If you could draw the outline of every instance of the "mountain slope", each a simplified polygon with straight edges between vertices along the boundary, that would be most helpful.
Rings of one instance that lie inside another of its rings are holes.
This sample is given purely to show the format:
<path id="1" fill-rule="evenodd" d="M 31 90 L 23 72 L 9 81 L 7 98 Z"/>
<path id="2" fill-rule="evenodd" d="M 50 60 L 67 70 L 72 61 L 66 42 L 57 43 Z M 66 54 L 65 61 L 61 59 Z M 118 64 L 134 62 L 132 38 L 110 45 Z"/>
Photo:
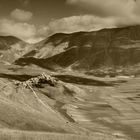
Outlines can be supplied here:
<path id="1" fill-rule="evenodd" d="M 88 32 L 80 32 L 69 34 L 58 33 L 35 45 L 33 50 L 28 53 L 23 57 L 15 62 L 20 65 L 22 64 L 26 65 L 34 63 L 35 64 L 45 68 L 51 68 L 53 69 L 62 67 L 63 68 L 67 68 L 79 70 L 82 69 L 87 70 L 91 70 L 103 67 L 108 67 L 115 68 L 115 69 L 119 67 L 127 67 L 139 64 L 140 60 L 140 26 L 132 26 L 128 27 L 120 28 L 107 29 L 103 29 L 98 31 Z"/>
<path id="2" fill-rule="evenodd" d="M 29 44 L 13 36 L 0 36 L 0 56 L 1 62 L 9 62 L 9 63 L 13 62 L 17 59 L 21 57 L 26 53 L 27 53 L 29 49 L 30 49 L 32 45 Z"/>
<path id="3" fill-rule="evenodd" d="M 16 43 L 21 41 L 21 40 L 15 37 L 11 36 L 0 36 L 0 50 L 5 50 L 10 48 L 10 45 L 12 45 Z"/>

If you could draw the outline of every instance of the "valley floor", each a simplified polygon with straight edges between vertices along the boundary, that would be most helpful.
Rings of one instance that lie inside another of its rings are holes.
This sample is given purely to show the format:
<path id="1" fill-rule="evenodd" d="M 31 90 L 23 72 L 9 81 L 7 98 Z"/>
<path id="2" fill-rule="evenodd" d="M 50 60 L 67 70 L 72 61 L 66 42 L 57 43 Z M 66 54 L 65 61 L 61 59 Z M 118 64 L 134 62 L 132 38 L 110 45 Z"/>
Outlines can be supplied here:
<path id="1" fill-rule="evenodd" d="M 140 140 L 140 78 L 115 79 L 107 78 L 108 79 L 101 78 L 89 77 L 81 74 L 66 74 L 52 73 L 48 71 L 39 70 L 34 72 L 30 68 L 25 74 L 25 69 L 19 69 L 5 68 L 3 67 L 0 71 L 0 140 L 18 140 L 22 139 L 29 140 L 35 139 L 36 140 L 71 140 L 69 139 L 78 140 Z M 60 80 L 59 84 L 55 87 L 49 86 L 51 85 L 44 84 L 42 88 L 35 88 L 33 89 L 37 96 L 29 89 L 15 87 L 13 80 L 19 80 L 23 81 L 28 79 L 33 76 L 40 74 L 40 73 L 45 72 L 51 74 L 56 77 Z M 41 100 L 43 104 L 40 102 Z"/>

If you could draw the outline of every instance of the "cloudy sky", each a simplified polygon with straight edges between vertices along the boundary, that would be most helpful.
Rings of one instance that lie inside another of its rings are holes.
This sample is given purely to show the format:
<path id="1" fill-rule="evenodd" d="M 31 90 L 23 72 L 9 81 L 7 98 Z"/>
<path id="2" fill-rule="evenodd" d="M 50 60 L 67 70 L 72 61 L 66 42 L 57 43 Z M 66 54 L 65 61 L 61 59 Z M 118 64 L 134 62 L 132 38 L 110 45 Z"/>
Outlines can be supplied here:
<path id="1" fill-rule="evenodd" d="M 90 31 L 105 28 L 119 27 L 140 24 L 140 0 L 0 0 L 0 35 L 11 35 L 16 36 L 28 42 L 34 43 L 39 41 L 54 33 L 61 32 L 69 33 L 79 31 Z"/>

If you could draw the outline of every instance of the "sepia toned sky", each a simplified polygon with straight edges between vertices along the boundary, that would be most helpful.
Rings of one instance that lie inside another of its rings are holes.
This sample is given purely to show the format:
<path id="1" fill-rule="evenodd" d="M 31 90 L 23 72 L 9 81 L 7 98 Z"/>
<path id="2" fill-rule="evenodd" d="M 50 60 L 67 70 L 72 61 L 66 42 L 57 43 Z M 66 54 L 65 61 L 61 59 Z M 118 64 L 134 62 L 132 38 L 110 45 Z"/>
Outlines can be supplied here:
<path id="1" fill-rule="evenodd" d="M 0 35 L 11 35 L 16 36 L 28 42 L 34 43 L 39 41 L 47 37 L 52 34 L 59 32 L 63 32 L 68 33 L 80 31 L 89 31 L 96 30 L 104 28 L 109 28 L 125 26 L 134 25 L 140 24 L 140 0 L 0 0 Z"/>

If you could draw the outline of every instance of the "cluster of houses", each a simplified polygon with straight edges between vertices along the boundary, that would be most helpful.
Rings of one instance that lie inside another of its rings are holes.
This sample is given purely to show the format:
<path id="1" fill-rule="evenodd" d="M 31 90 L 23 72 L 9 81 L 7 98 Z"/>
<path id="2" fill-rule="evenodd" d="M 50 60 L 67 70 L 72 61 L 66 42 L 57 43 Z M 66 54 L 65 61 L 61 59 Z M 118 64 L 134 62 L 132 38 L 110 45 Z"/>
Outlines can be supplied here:
<path id="1" fill-rule="evenodd" d="M 35 77 L 23 82 L 17 81 L 15 81 L 15 85 L 17 86 L 21 86 L 26 88 L 33 87 L 42 87 L 42 84 L 48 84 L 52 86 L 55 86 L 58 82 L 59 81 L 55 78 L 49 75 L 47 75 L 44 73 L 39 76 Z"/>

